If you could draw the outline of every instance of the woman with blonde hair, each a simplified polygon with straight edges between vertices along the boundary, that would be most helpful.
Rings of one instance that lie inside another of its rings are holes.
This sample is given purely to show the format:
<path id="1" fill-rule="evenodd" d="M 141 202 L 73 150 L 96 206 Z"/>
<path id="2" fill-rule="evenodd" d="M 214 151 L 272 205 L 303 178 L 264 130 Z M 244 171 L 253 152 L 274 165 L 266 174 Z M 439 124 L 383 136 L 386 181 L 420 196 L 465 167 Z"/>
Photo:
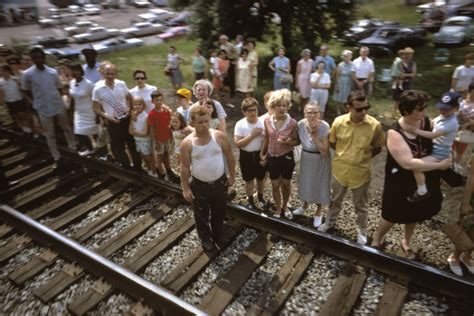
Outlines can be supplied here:
<path id="1" fill-rule="evenodd" d="M 351 71 L 352 65 L 352 52 L 349 50 L 344 50 L 341 55 L 343 61 L 337 65 L 335 78 L 336 82 L 334 89 L 333 100 L 336 101 L 336 110 L 338 116 L 346 112 L 345 106 L 347 103 L 348 97 L 351 91 L 352 87 Z"/>
<path id="2" fill-rule="evenodd" d="M 280 217 L 282 212 L 288 219 L 292 219 L 292 213 L 287 209 L 287 205 L 291 191 L 291 180 L 295 164 L 293 153 L 293 149 L 299 142 L 297 136 L 297 123 L 295 119 L 291 118 L 287 112 L 291 106 L 291 92 L 287 89 L 283 89 L 272 92 L 268 104 L 270 108 L 274 109 L 274 113 L 264 120 L 265 134 L 260 156 L 261 164 L 266 165 L 269 172 L 272 185 L 272 190 L 275 207 L 275 216 Z"/>

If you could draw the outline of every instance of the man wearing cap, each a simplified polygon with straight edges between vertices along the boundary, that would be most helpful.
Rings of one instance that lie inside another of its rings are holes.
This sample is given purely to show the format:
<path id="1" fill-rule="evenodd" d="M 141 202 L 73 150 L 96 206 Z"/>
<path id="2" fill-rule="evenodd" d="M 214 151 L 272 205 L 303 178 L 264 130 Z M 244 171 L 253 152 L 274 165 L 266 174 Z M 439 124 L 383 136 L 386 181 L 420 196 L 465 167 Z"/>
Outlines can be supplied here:
<path id="1" fill-rule="evenodd" d="M 183 117 L 185 122 L 188 122 L 189 113 L 189 109 L 192 104 L 191 100 L 192 96 L 192 92 L 189 89 L 183 88 L 177 90 L 176 94 L 177 106 L 177 112 L 181 114 Z"/>
<path id="2" fill-rule="evenodd" d="M 84 78 L 88 79 L 90 81 L 95 84 L 97 82 L 102 79 L 102 77 L 99 71 L 99 67 L 100 65 L 96 60 L 97 55 L 97 51 L 95 49 L 91 48 L 84 48 L 81 52 L 84 56 L 86 60 L 86 62 L 83 66 L 84 74 Z"/>
<path id="3" fill-rule="evenodd" d="M 454 92 L 447 92 L 442 95 L 441 100 L 436 104 L 436 108 L 439 109 L 440 115 L 433 119 L 433 124 L 434 126 L 432 131 L 425 131 L 409 125 L 401 127 L 406 131 L 420 136 L 426 138 L 433 139 L 433 147 L 431 155 L 423 157 L 422 160 L 430 162 L 436 162 L 448 159 L 451 153 L 451 149 L 459 127 L 458 119 L 456 115 L 462 98 L 461 94 Z M 409 202 L 417 202 L 429 197 L 429 193 L 427 189 L 425 176 L 423 172 L 413 171 L 414 176 L 417 184 L 417 191 L 407 198 Z"/>
<path id="4" fill-rule="evenodd" d="M 27 69 L 23 74 L 21 78 L 21 87 L 25 93 L 33 102 L 33 108 L 37 111 L 47 142 L 50 151 L 55 162 L 55 167 L 57 167 L 60 159 L 60 153 L 56 145 L 55 119 L 63 131 L 69 147 L 72 150 L 76 151 L 76 142 L 73 134 L 72 129 L 69 125 L 61 94 L 62 84 L 60 78 L 56 70 L 45 65 L 45 52 L 40 48 L 36 47 L 30 50 L 30 55 L 34 63 L 34 65 Z"/>
<path id="5" fill-rule="evenodd" d="M 365 93 L 361 90 L 351 91 L 348 100 L 348 113 L 337 117 L 334 121 L 330 130 L 329 141 L 335 152 L 332 164 L 332 172 L 334 179 L 332 184 L 333 192 L 330 208 L 327 213 L 326 222 L 317 229 L 323 233 L 334 227 L 342 207 L 342 203 L 348 189 L 351 189 L 357 228 L 357 243 L 364 245 L 367 243 L 368 203 L 368 193 L 371 177 L 371 167 L 373 158 L 380 153 L 382 148 L 385 144 L 385 139 L 380 122 L 367 113 L 370 108 Z"/>

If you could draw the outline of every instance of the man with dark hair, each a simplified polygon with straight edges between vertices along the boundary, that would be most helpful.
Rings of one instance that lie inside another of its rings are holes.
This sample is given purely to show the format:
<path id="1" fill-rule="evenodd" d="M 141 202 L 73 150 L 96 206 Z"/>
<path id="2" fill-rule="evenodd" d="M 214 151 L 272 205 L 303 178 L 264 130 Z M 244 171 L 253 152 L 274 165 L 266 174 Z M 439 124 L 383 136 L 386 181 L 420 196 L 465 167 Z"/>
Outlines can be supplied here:
<path id="1" fill-rule="evenodd" d="M 225 217 L 226 201 L 226 188 L 233 185 L 235 178 L 235 162 L 227 135 L 220 131 L 209 128 L 210 114 L 205 106 L 195 106 L 190 113 L 190 121 L 195 130 L 182 141 L 180 149 L 181 157 L 181 184 L 184 198 L 193 204 L 196 228 L 204 249 L 208 251 L 214 250 L 215 242 L 218 246 L 222 240 L 223 221 Z M 228 177 L 226 173 L 226 162 L 228 169 Z M 192 175 L 192 180 L 190 185 L 189 180 Z"/>
<path id="2" fill-rule="evenodd" d="M 465 56 L 464 64 L 456 68 L 452 76 L 451 89 L 452 92 L 458 92 L 464 95 L 468 93 L 468 88 L 470 84 L 474 82 L 474 53 L 470 53 Z"/>
<path id="3" fill-rule="evenodd" d="M 317 229 L 320 231 L 325 232 L 333 227 L 340 212 L 343 199 L 348 189 L 352 191 L 354 210 L 356 214 L 356 223 L 358 227 L 357 243 L 364 245 L 367 243 L 368 201 L 368 190 L 370 182 L 372 158 L 380 153 L 385 143 L 385 139 L 380 122 L 366 113 L 370 108 L 366 96 L 362 90 L 355 90 L 348 97 L 348 107 L 349 113 L 340 116 L 335 119 L 330 131 L 329 142 L 335 150 L 334 158 L 332 162 L 332 171 L 334 176 L 332 201 L 327 216 L 326 222 Z"/>
<path id="4" fill-rule="evenodd" d="M 37 112 L 50 151 L 55 162 L 55 167 L 58 167 L 60 156 L 56 143 L 55 124 L 55 120 L 63 131 L 69 147 L 72 150 L 76 151 L 76 142 L 71 128 L 69 125 L 65 109 L 62 98 L 62 84 L 58 73 L 55 69 L 45 65 L 45 53 L 41 48 L 35 47 L 30 51 L 30 55 L 34 63 L 34 65 L 27 69 L 23 74 L 21 78 L 21 86 L 25 93 L 33 102 L 33 107 Z"/>
<path id="5" fill-rule="evenodd" d="M 84 77 L 88 80 L 95 84 L 97 82 L 102 79 L 102 77 L 99 70 L 100 65 L 97 61 L 96 59 L 97 55 L 97 51 L 95 49 L 91 48 L 84 48 L 81 52 L 84 56 L 86 60 L 86 63 L 82 66 L 84 71 Z"/>

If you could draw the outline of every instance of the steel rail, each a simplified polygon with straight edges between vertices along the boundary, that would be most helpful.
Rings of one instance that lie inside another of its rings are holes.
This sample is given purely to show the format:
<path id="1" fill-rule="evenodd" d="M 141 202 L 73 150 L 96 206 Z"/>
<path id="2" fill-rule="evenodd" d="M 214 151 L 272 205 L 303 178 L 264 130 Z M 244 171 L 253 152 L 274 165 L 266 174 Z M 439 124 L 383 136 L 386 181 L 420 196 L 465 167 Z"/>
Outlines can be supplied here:
<path id="1" fill-rule="evenodd" d="M 419 288 L 444 295 L 467 307 L 469 311 L 474 312 L 474 282 L 470 281 L 439 269 L 419 262 L 413 261 L 383 252 L 368 246 L 363 246 L 349 240 L 333 235 L 322 233 L 314 229 L 286 220 L 265 215 L 248 209 L 237 204 L 227 203 L 227 213 L 248 226 L 280 236 L 294 242 L 303 244 L 337 257 L 363 265 L 385 274 L 396 280 L 406 284 L 415 285 Z M 142 175 L 136 172 L 122 169 L 116 165 L 98 160 L 79 157 L 75 153 L 66 150 L 62 152 L 70 158 L 83 164 L 92 169 L 125 179 L 139 185 L 152 186 L 172 192 L 176 194 L 181 194 L 180 186 Z M 15 137 L 20 137 L 19 133 L 14 133 L 0 129 L 0 133 L 6 133 Z"/>
<path id="2" fill-rule="evenodd" d="M 154 309 L 165 315 L 204 315 L 205 313 L 192 305 L 180 299 L 168 291 L 145 280 L 139 276 L 127 270 L 107 259 L 91 251 L 72 240 L 67 238 L 16 210 L 4 204 L 0 204 L 0 217 L 11 225 L 17 229 L 34 237 L 36 241 L 47 247 L 51 247 L 62 256 L 77 263 L 90 273 L 102 278 L 117 288 Z"/>

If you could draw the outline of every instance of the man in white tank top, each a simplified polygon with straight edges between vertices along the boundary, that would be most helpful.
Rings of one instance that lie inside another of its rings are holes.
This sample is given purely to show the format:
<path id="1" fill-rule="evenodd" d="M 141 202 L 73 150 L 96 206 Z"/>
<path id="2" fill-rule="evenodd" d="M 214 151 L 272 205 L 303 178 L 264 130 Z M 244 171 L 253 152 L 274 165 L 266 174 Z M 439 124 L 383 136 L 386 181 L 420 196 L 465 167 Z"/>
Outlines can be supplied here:
<path id="1" fill-rule="evenodd" d="M 191 126 L 196 130 L 183 140 L 180 147 L 181 157 L 181 184 L 184 198 L 193 204 L 196 229 L 201 240 L 203 248 L 208 252 L 215 248 L 214 242 L 219 245 L 222 240 L 222 230 L 226 207 L 226 196 L 227 188 L 233 185 L 235 178 L 235 162 L 227 135 L 219 131 L 209 128 L 210 116 L 206 108 L 202 106 L 195 106 L 189 114 Z M 225 158 L 228 168 L 228 176 L 225 175 Z M 192 180 L 190 185 L 189 180 L 192 175 Z"/>

